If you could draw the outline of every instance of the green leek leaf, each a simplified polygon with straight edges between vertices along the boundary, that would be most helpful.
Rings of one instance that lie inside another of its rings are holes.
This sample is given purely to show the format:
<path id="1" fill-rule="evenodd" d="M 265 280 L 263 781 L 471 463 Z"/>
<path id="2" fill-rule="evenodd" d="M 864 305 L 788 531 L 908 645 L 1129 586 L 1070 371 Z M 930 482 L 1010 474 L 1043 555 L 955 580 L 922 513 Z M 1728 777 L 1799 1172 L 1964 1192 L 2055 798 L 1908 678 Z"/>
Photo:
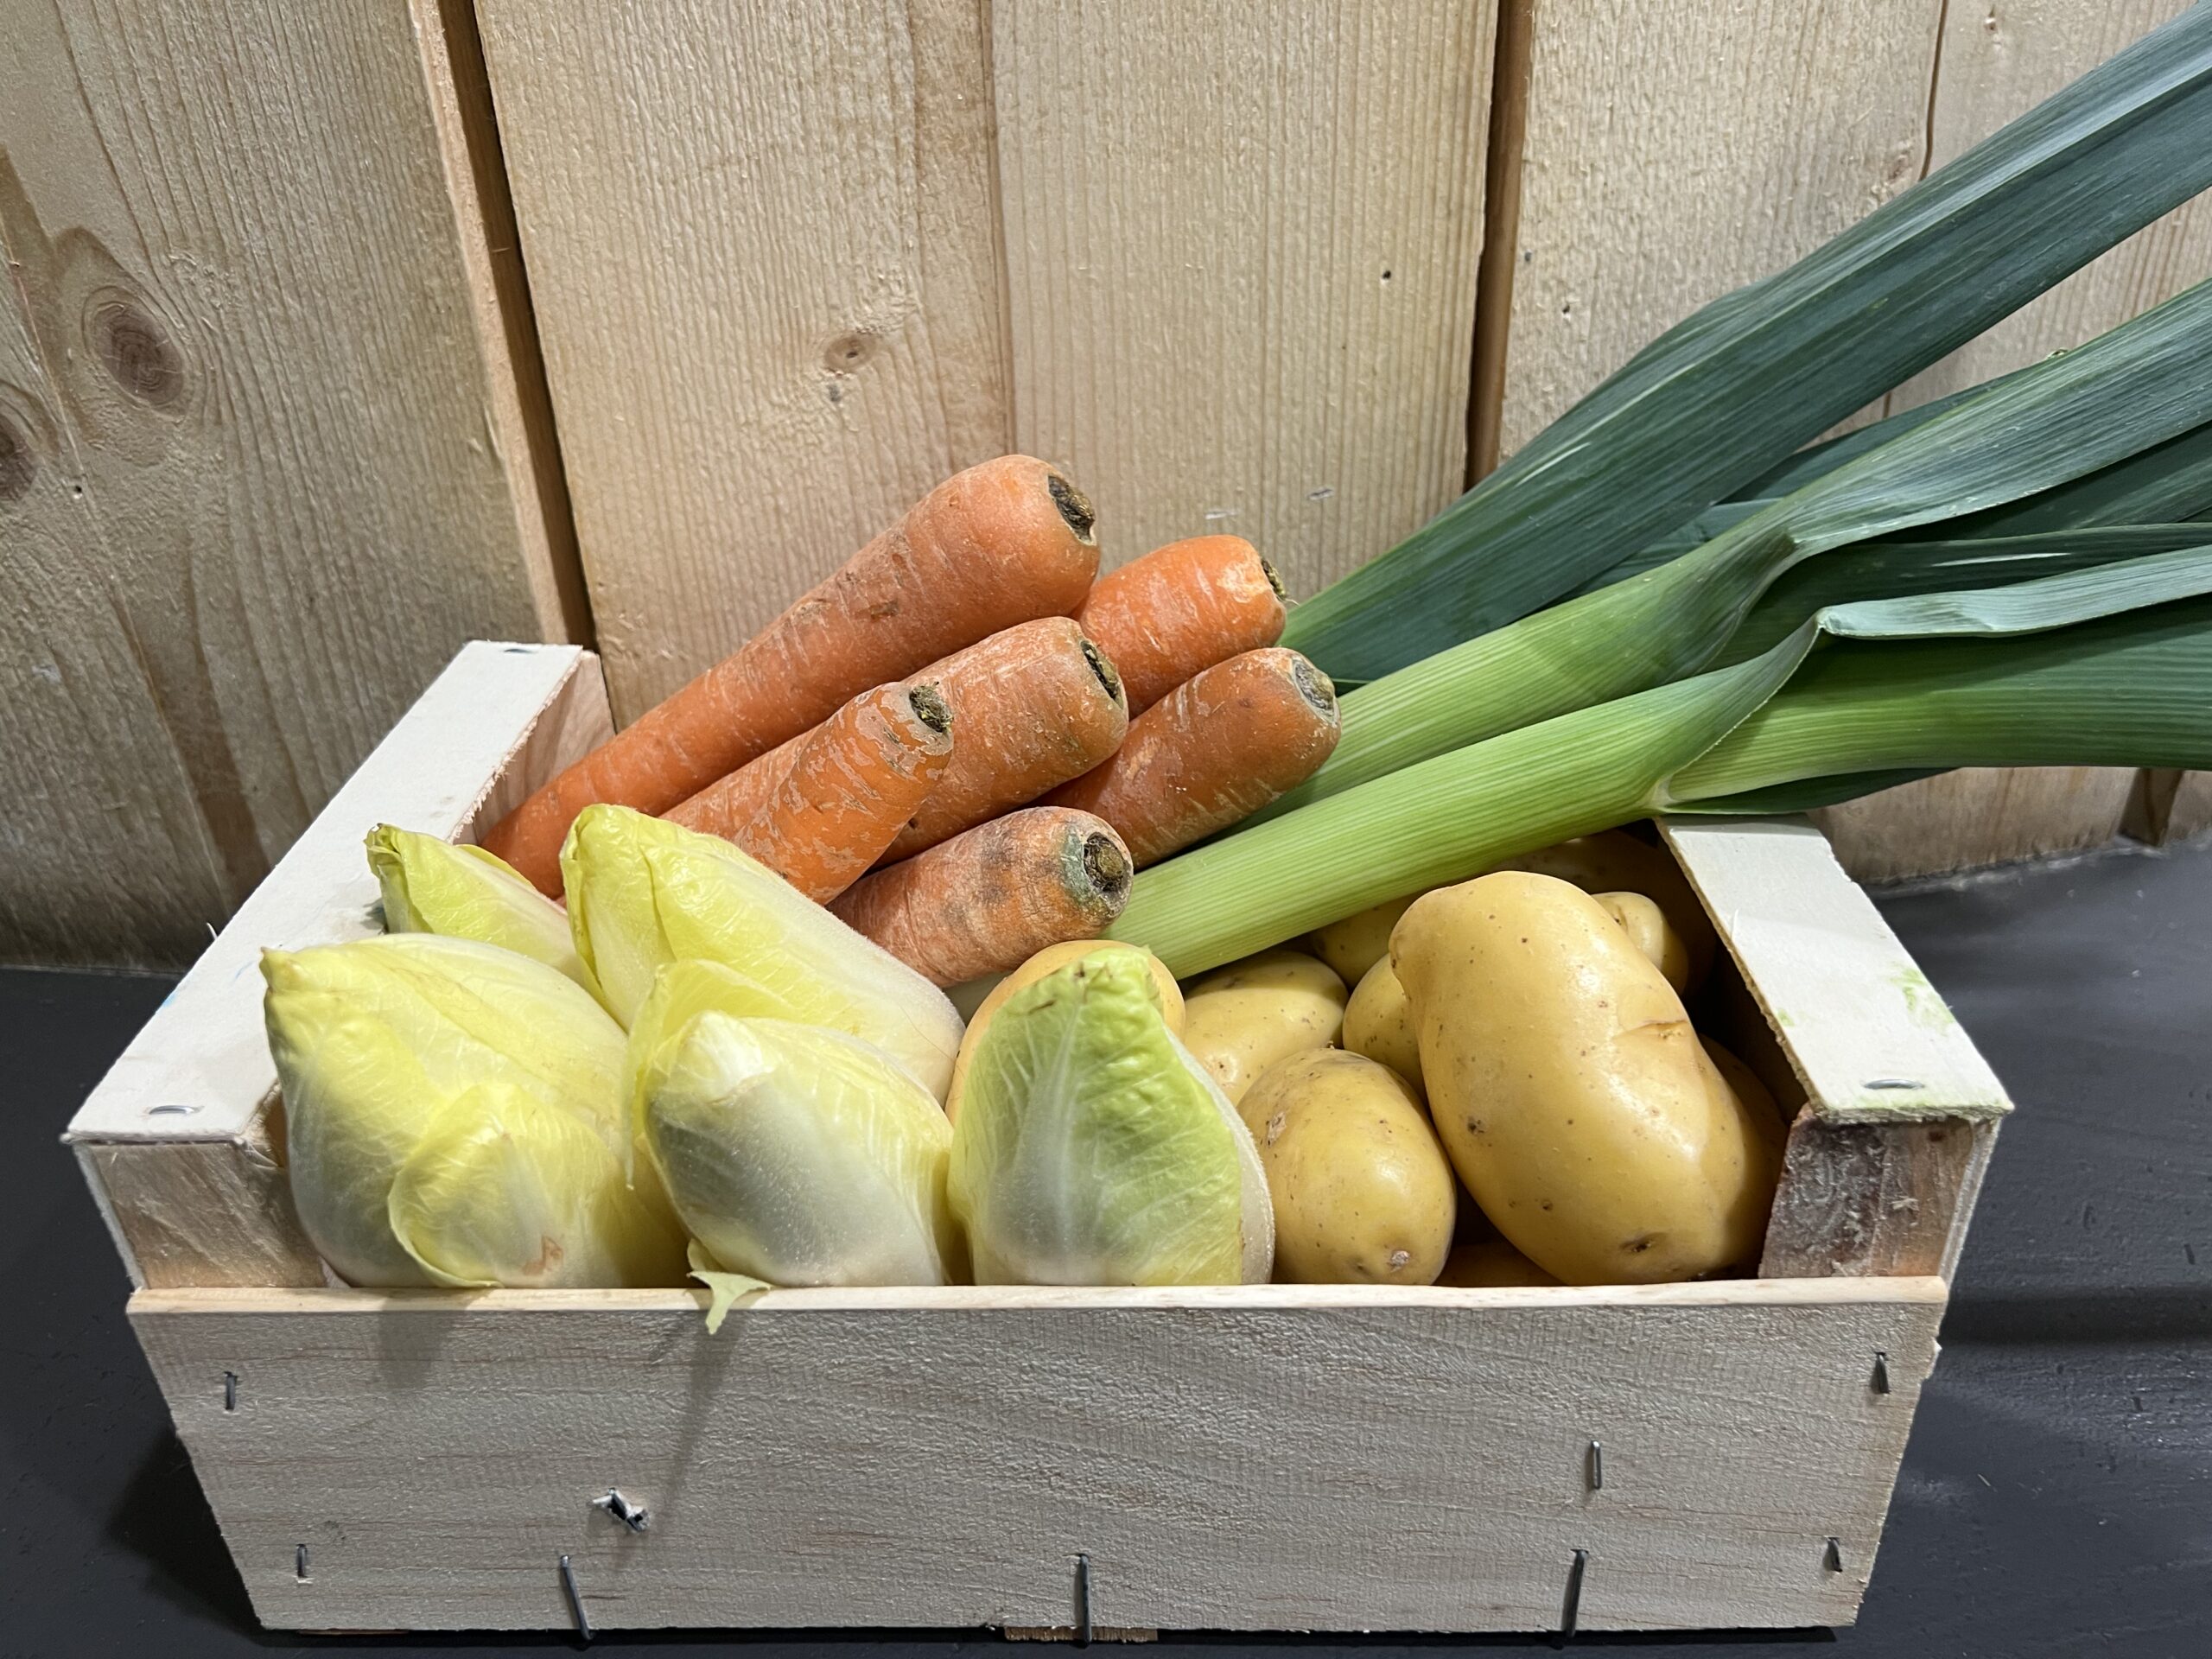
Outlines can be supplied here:
<path id="1" fill-rule="evenodd" d="M 1247 824 L 1259 824 L 1440 753 L 1695 672 L 1715 658 L 1761 594 L 1790 568 L 1828 550 L 2022 499 L 2101 469 L 2212 421 L 2212 283 L 2202 283 L 2082 346 L 2013 374 L 1770 504 L 1681 558 L 1459 645 L 1342 697 L 1343 739 L 1325 766 Z"/>
<path id="2" fill-rule="evenodd" d="M 1110 936 L 1148 947 L 1180 976 L 1254 951 L 1394 896 L 1465 877 L 1518 854 L 1698 800 L 1770 789 L 1810 777 L 1995 764 L 2212 766 L 2212 545 L 2081 569 L 2003 588 L 1893 598 L 1827 607 L 1765 652 L 1742 662 L 1505 733 L 1419 763 L 1141 872 Z"/>
<path id="3" fill-rule="evenodd" d="M 2212 184 L 2212 7 L 2197 7 L 2146 36 L 1781 273 L 1714 302 L 1659 338 L 1516 455 L 1412 537 L 1293 611 L 1283 639 L 1341 680 L 1367 681 L 1535 611 L 1785 460 L 1797 447 L 1988 327 L 2105 250 Z"/>

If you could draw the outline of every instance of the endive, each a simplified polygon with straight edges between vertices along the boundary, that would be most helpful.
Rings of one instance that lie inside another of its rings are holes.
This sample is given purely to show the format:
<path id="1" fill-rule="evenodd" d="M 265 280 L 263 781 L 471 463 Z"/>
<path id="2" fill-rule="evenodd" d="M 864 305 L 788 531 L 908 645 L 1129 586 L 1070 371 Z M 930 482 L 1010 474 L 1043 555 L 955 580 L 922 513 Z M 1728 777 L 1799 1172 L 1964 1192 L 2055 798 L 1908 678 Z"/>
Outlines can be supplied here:
<path id="1" fill-rule="evenodd" d="M 597 978 L 608 1006 L 626 1027 L 635 1020 L 663 966 L 684 959 L 713 962 L 745 980 L 755 1001 L 746 1012 L 839 1029 L 884 1049 L 942 1102 L 963 1028 L 950 1001 L 922 976 L 841 922 L 734 845 L 625 808 L 601 804 L 586 808 L 570 829 L 561 858 L 569 919 L 579 954 Z"/>
<path id="2" fill-rule="evenodd" d="M 1150 968 L 1139 954 L 1109 952 L 1084 957 L 1020 991 L 1000 1008 L 972 1052 L 953 1136 L 950 1196 L 968 1237 L 976 1282 L 1058 1285 L 1172 1285 L 1264 1281 L 1273 1263 L 1273 1216 L 1264 1175 L 1249 1134 L 1219 1088 L 1166 1028 Z"/>
<path id="3" fill-rule="evenodd" d="M 378 825 L 365 839 L 366 857 L 378 881 L 385 929 L 391 933 L 422 932 L 473 939 L 512 950 L 553 967 L 597 995 L 596 985 L 575 950 L 567 914 L 505 861 L 483 849 L 388 825 Z"/>
<path id="4" fill-rule="evenodd" d="M 1512 855 L 1656 812 L 1708 806 L 1764 811 L 1802 804 L 1780 791 L 1808 778 L 1912 772 L 1983 763 L 2212 766 L 2212 544 L 2097 566 L 2005 588 L 1827 607 L 1766 651 L 1734 664 L 1515 730 L 1431 759 L 1141 873 L 1112 935 L 1150 948 L 1179 976 L 1202 970 L 1408 892 L 1469 876 Z M 1776 697 L 1802 671 L 1804 690 Z"/>
<path id="5" fill-rule="evenodd" d="M 666 1209 L 627 1185 L 620 1163 L 597 1128 L 508 1084 L 487 1082 L 467 1091 L 435 1114 L 396 1173 L 387 1201 L 387 1217 L 396 1239 L 434 1283 L 451 1287 L 544 1288 L 671 1286 L 681 1283 L 686 1270 L 684 1240 Z"/>
<path id="6" fill-rule="evenodd" d="M 394 1231 L 388 1207 L 398 1173 L 452 1105 L 486 1086 L 538 1103 L 586 1128 L 618 1166 L 626 1130 L 617 1091 L 625 1046 L 621 1030 L 582 988 L 541 963 L 479 942 L 405 933 L 263 956 L 267 1032 L 283 1096 L 291 1186 L 302 1225 L 327 1261 L 351 1283 L 382 1286 L 429 1285 L 435 1278 Z"/>
<path id="7" fill-rule="evenodd" d="M 871 1046 L 842 1033 L 771 1019 L 738 1019 L 710 1011 L 694 1016 L 660 1046 L 644 1066 L 640 1084 L 647 1144 L 678 1215 L 718 1268 L 783 1286 L 935 1285 L 949 1281 L 958 1264 L 959 1240 L 946 1205 L 946 1161 L 952 1130 L 940 1106 L 906 1070 Z"/>

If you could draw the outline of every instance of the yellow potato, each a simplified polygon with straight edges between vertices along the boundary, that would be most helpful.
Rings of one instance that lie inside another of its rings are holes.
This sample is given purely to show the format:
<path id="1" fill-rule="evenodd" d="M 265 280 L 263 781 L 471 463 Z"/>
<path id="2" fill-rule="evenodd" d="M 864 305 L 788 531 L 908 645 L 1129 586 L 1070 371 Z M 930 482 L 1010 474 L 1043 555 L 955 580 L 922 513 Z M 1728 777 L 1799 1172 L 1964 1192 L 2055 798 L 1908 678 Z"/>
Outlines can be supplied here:
<path id="1" fill-rule="evenodd" d="M 1688 957 L 1687 990 L 1693 991 L 1701 986 L 1710 969 L 1718 943 L 1710 919 L 1679 865 L 1668 852 L 1619 829 L 1572 839 L 1500 863 L 1493 871 L 1519 871 L 1548 875 L 1571 882 L 1586 893 L 1627 891 L 1641 893 L 1656 901 L 1683 942 Z"/>
<path id="2" fill-rule="evenodd" d="M 1326 965 L 1303 952 L 1281 948 L 1262 951 L 1198 978 L 1186 988 L 1183 1042 L 1236 1103 L 1260 1073 L 1281 1058 L 1305 1048 L 1333 1046 L 1339 1038 L 1347 995 L 1343 981 Z"/>
<path id="3" fill-rule="evenodd" d="M 1426 1099 L 1421 1070 L 1417 1027 L 1406 994 L 1386 956 L 1369 968 L 1354 989 L 1344 1010 L 1342 1039 L 1345 1048 L 1391 1068 L 1408 1085 L 1417 1098 Z"/>
<path id="4" fill-rule="evenodd" d="M 1338 1049 L 1309 1048 L 1281 1059 L 1252 1083 L 1239 1106 L 1265 1168 L 1275 1221 L 1274 1278 L 1286 1282 L 1422 1285 L 1432 1282 L 1446 1259 L 1453 1232 L 1456 1185 L 1449 1163 L 1419 1104 L 1398 1077 L 1383 1065 Z"/>
<path id="5" fill-rule="evenodd" d="M 1789 1124 L 1767 1086 L 1740 1058 L 1708 1036 L 1700 1033 L 1701 1046 L 1726 1085 L 1732 1091 L 1749 1116 L 1749 1121 L 1779 1165 Z"/>
<path id="6" fill-rule="evenodd" d="M 1687 946 L 1656 902 L 1643 893 L 1623 891 L 1593 894 L 1594 900 L 1622 925 L 1637 948 L 1657 967 L 1677 994 L 1688 990 L 1689 959 Z"/>
<path id="7" fill-rule="evenodd" d="M 1556 1287 L 1560 1282 L 1502 1238 L 1455 1244 L 1434 1283 L 1456 1287 Z"/>
<path id="8" fill-rule="evenodd" d="M 1663 1281 L 1698 1276 L 1749 1261 L 1761 1240 L 1777 1173 L 1769 1142 L 1699 1044 L 1679 996 L 1607 912 L 1571 884 L 1547 876 L 1508 871 L 1427 894 L 1406 912 L 1392 937 L 1393 963 L 1418 1013 L 1422 1065 L 1435 1126 L 1463 1181 L 1505 1237 L 1540 1266 L 1569 1284 Z"/>
<path id="9" fill-rule="evenodd" d="M 1313 931 L 1306 940 L 1311 951 L 1336 972 L 1348 986 L 1356 986 L 1376 962 L 1387 957 L 1391 930 L 1403 912 L 1419 895 L 1415 893 L 1385 901 Z"/>
<path id="10" fill-rule="evenodd" d="M 1180 988 L 1159 958 L 1142 948 L 1116 941 L 1089 939 L 1065 942 L 1044 948 L 1001 978 L 981 1001 L 969 1020 L 955 1063 L 944 1106 L 949 1118 L 957 1115 L 971 1059 L 983 1031 L 1002 1006 L 1018 992 L 1071 963 L 1100 951 L 1132 951 L 1144 959 L 1160 994 L 1162 1018 L 1171 1032 L 1180 1036 L 1185 1021 L 1185 1004 Z"/>

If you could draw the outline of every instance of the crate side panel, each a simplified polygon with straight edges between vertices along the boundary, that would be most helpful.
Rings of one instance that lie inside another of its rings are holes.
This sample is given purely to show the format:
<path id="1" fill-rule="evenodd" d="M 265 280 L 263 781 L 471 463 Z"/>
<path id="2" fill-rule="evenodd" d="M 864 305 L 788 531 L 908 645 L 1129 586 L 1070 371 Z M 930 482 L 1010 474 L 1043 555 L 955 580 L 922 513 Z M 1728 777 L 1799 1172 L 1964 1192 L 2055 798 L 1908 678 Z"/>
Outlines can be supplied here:
<path id="1" fill-rule="evenodd" d="M 257 1136 L 239 1141 L 155 1143 L 79 1142 L 75 1147 L 82 1170 L 107 1218 L 135 1282 L 141 1287 L 169 1287 L 258 1286 L 315 1287 L 329 1282 L 325 1267 L 298 1220 L 286 1172 L 268 1146 Z"/>
<path id="2" fill-rule="evenodd" d="M 245 1292 L 141 1296 L 133 1317 L 262 1618 L 277 1628 L 566 1626 L 558 1560 L 568 1554 L 594 1626 L 1065 1625 L 1074 1555 L 1091 1557 L 1094 1618 L 1112 1627 L 1521 1630 L 1555 1626 L 1572 1551 L 1590 1552 L 1580 1612 L 1584 1628 L 1786 1626 L 1848 1623 L 1862 1591 L 1942 1306 L 1940 1283 L 1904 1279 L 1885 1300 L 1745 1286 L 1708 1298 L 1503 1295 L 1491 1303 L 1227 1306 L 753 1308 L 709 1338 L 694 1307 L 543 1307 L 274 1294 L 258 1312 Z M 612 1485 L 652 1510 L 650 1531 L 634 1535 L 589 1505 Z M 1587 1490 L 1587 1444 L 1605 1444 L 1604 1490 Z M 1871 1386 L 1873 1352 L 1886 1352 L 1893 1393 Z M 1843 1571 L 1824 1566 L 1828 1536 L 1841 1539 Z"/>
<path id="3" fill-rule="evenodd" d="M 2001 1120 L 1836 1123 L 1807 1110 L 1793 1122 L 1760 1262 L 1761 1276 L 1773 1279 L 1937 1274 L 1948 1279 L 1955 1268 Z"/>
<path id="4" fill-rule="evenodd" d="M 1846 875 L 1820 832 L 1801 820 L 1706 820 L 1675 817 L 1660 826 L 1802 1082 L 1815 1113 L 1828 1122 L 1891 1122 L 1999 1116 L 2011 1109 L 2004 1089 L 1942 999 L 1888 927 L 1865 892 Z"/>
<path id="5" fill-rule="evenodd" d="M 594 702 L 598 668 L 593 654 L 571 646 L 511 645 L 479 642 L 466 646 L 377 747 L 206 951 L 79 1109 L 69 1128 L 73 1140 L 207 1141 L 247 1136 L 276 1084 L 261 1018 L 257 962 L 264 948 L 295 949 L 375 933 L 378 890 L 361 849 L 364 836 L 380 821 L 448 836 L 469 828 L 494 782 L 536 755 L 532 738 L 548 715 L 572 739 L 579 725 L 571 703 Z"/>

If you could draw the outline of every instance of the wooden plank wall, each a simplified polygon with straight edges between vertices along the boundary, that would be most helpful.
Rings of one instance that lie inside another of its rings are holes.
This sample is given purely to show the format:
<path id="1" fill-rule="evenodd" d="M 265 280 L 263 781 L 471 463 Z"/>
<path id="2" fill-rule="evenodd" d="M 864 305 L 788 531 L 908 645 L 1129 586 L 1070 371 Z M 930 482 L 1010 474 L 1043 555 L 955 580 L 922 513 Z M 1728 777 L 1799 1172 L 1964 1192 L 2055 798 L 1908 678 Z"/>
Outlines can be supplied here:
<path id="1" fill-rule="evenodd" d="M 1522 78 L 1526 112 L 1514 162 L 1521 190 L 1510 214 L 1493 203 L 1491 225 L 1510 225 L 1514 256 L 1487 260 L 1483 329 L 1498 334 L 1473 416 L 1478 456 L 1507 455 L 1693 306 L 1780 268 L 2184 8 L 2188 0 L 1841 0 L 1822 4 L 1614 6 L 1603 0 L 1507 0 L 1528 47 L 1500 75 Z M 1853 873 L 1872 880 L 2101 844 L 2120 830 L 2139 780 L 2127 771 L 1958 772 L 1818 814 Z M 1867 415 L 1902 409 L 2020 365 L 2100 333 L 2212 273 L 2212 201 L 2200 200 L 2153 226 L 1903 388 Z M 2196 820 L 2139 810 L 2135 822 L 2186 828 Z"/>
<path id="2" fill-rule="evenodd" d="M 474 635 L 560 637 L 586 626 L 559 501 L 509 335 L 493 237 L 498 169 L 473 150 L 437 0 L 337 0 L 302 9 L 274 0 L 0 7 L 0 961 L 178 962 L 193 955 L 463 640 Z M 463 9 L 459 55 L 474 61 Z"/>
<path id="3" fill-rule="evenodd" d="M 480 0 L 480 16 L 612 692 L 623 718 L 680 683 L 827 572 L 946 472 L 1014 446 L 1060 461 L 1094 498 L 1109 563 L 1180 535 L 1230 528 L 1262 544 L 1296 591 L 1309 591 L 1419 524 L 1460 490 L 1493 20 L 1491 0 L 1408 0 L 1369 8 L 1323 0 L 1140 0 L 1104 9 L 1066 0 L 688 0 L 629 11 L 580 0 Z"/>
<path id="4" fill-rule="evenodd" d="M 194 951 L 465 637 L 599 638 L 619 715 L 632 715 L 773 613 L 949 471 L 1012 447 L 1052 455 L 1096 494 L 1109 562 L 1209 527 L 1249 534 L 1308 592 L 1411 530 L 1686 309 L 1793 258 L 2169 15 L 2184 0 L 1853 0 L 1617 5 L 1596 0 L 677 0 L 636 9 L 557 0 L 336 0 L 306 15 L 273 1 L 93 0 L 69 8 L 7 7 L 0 39 L 0 240 L 15 278 L 0 304 L 0 960 L 175 961 Z M 1870 874 L 2085 843 L 2120 824 L 2196 826 L 2201 784 L 2093 772 L 1954 776 L 1828 815 L 1849 858 Z M 1890 399 L 1898 408 L 2088 336 L 2212 268 L 2212 204 L 2196 203 Z"/>

